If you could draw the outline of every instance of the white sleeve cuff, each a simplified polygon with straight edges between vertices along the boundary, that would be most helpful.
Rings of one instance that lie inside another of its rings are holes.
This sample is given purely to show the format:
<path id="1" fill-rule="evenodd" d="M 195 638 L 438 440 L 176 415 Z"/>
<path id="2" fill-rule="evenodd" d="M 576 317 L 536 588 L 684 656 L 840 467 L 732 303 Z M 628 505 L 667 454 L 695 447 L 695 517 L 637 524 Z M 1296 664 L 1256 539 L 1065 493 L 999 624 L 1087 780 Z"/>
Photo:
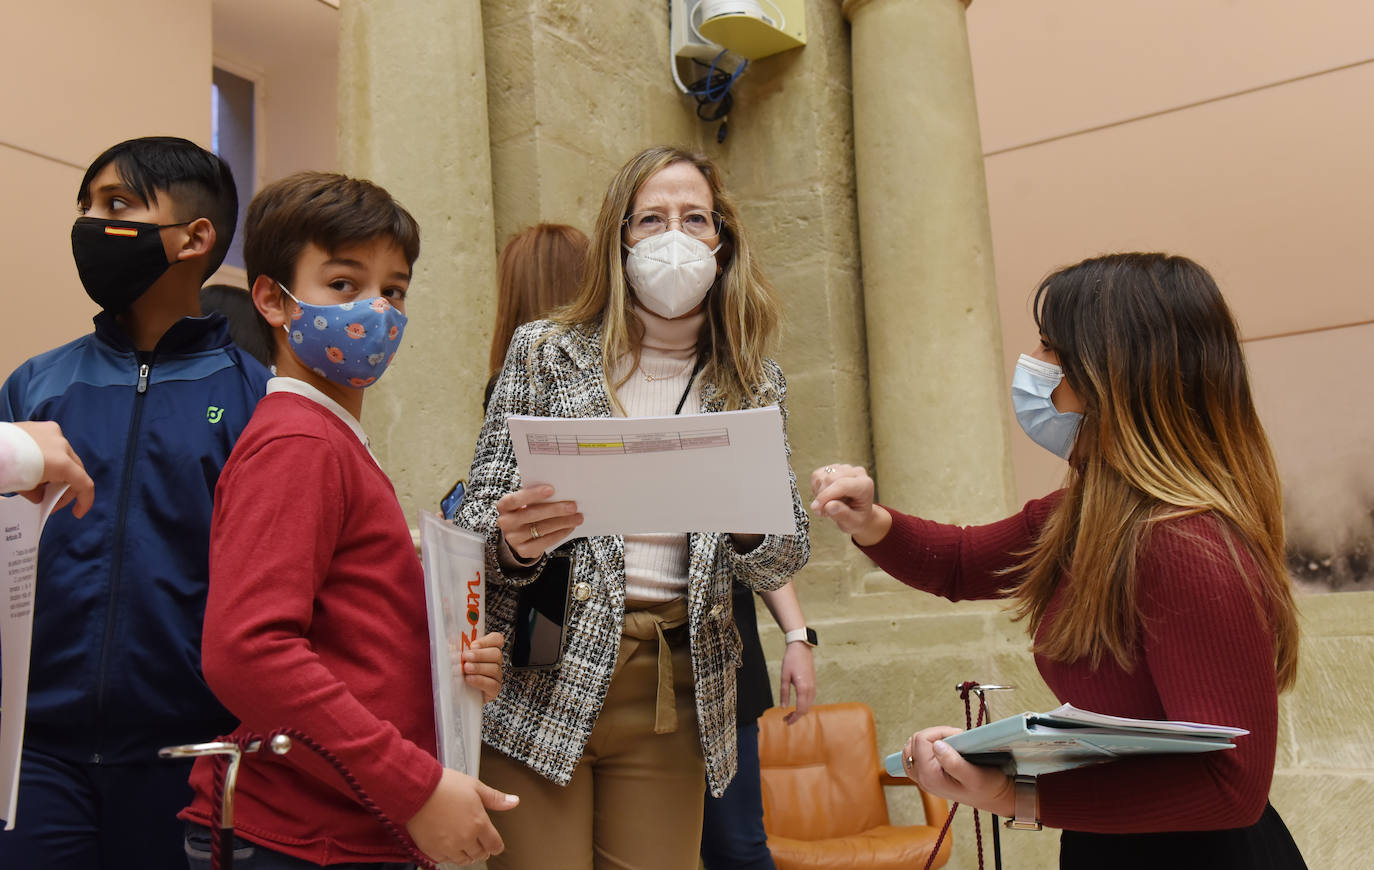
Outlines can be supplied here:
<path id="1" fill-rule="evenodd" d="M 42 482 L 44 469 L 42 452 L 35 440 L 19 427 L 11 423 L 0 423 L 0 492 L 26 491 L 35 488 Z"/>

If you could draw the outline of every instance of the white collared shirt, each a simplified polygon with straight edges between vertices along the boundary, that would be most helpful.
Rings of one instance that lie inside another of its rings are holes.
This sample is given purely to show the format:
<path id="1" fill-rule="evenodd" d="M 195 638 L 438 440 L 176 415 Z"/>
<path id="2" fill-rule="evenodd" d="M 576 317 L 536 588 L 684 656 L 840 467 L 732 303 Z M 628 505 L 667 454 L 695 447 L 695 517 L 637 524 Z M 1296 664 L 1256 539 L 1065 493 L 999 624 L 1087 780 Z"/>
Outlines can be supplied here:
<path id="1" fill-rule="evenodd" d="M 266 386 L 266 393 L 286 392 L 298 395 L 315 402 L 333 413 L 348 426 L 363 445 L 380 469 L 380 463 L 370 449 L 370 441 L 358 420 L 341 405 L 314 386 L 304 381 L 286 376 L 276 376 L 269 379 Z"/>

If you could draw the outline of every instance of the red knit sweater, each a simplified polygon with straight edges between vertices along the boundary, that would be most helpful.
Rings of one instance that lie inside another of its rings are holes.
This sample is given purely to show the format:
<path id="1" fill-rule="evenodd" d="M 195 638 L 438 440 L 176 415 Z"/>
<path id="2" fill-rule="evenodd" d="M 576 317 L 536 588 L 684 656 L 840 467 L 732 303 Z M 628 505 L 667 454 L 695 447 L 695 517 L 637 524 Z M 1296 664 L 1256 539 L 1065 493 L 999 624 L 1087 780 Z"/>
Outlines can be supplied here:
<path id="1" fill-rule="evenodd" d="M 259 734 L 284 725 L 301 730 L 338 755 L 377 804 L 400 826 L 413 816 L 436 788 L 443 768 L 437 760 L 422 571 L 392 485 L 354 433 L 332 411 L 298 394 L 272 393 L 262 400 L 225 466 L 217 488 L 211 534 L 210 581 L 203 642 L 203 670 L 211 689 L 246 728 Z M 245 757 L 238 778 L 235 827 L 242 838 L 314 863 L 403 861 L 409 858 L 355 799 L 341 778 L 309 749 L 299 745 L 284 757 L 265 752 Z M 181 817 L 211 825 L 211 765 L 204 758 L 196 763 L 190 780 L 196 798 Z"/>
<path id="2" fill-rule="evenodd" d="M 1192 721 L 1245 728 L 1252 733 L 1236 739 L 1236 748 L 1197 755 L 1143 756 L 1039 777 L 1041 821 L 1058 828 L 1090 832 L 1121 833 L 1224 829 L 1256 823 L 1265 805 L 1274 767 L 1277 725 L 1277 698 L 1273 638 L 1260 617 L 1251 594 L 1253 563 L 1242 554 L 1246 572 L 1236 569 L 1216 520 L 1206 515 L 1163 523 L 1149 537 L 1139 556 L 1137 603 L 1141 628 L 1133 671 L 1124 671 L 1108 658 L 1094 671 L 1086 661 L 1058 662 L 1036 655 L 1038 670 L 1058 699 L 1082 709 L 1127 717 Z M 963 528 L 926 521 L 892 511 L 893 530 L 875 546 L 862 549 L 885 571 L 908 585 L 954 600 L 997 598 L 1013 579 L 996 572 L 1018 561 L 1012 554 L 1029 549 L 1058 496 L 1029 502 L 1019 514 L 990 525 Z M 1054 620 L 1060 601 L 1058 592 L 1050 604 L 1041 631 Z"/>

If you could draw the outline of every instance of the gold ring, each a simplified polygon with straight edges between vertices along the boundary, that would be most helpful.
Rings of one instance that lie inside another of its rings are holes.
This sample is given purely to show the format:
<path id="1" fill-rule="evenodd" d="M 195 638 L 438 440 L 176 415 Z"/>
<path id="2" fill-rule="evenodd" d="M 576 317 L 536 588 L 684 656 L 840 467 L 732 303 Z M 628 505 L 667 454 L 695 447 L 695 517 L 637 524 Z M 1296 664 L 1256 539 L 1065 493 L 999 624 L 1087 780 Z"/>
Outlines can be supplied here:
<path id="1" fill-rule="evenodd" d="M 914 765 L 914 756 L 908 755 L 906 758 L 907 763 L 910 767 Z"/>
<path id="2" fill-rule="evenodd" d="M 528 527 L 531 540 L 536 539 L 541 536 L 535 524 L 531 523 Z"/>

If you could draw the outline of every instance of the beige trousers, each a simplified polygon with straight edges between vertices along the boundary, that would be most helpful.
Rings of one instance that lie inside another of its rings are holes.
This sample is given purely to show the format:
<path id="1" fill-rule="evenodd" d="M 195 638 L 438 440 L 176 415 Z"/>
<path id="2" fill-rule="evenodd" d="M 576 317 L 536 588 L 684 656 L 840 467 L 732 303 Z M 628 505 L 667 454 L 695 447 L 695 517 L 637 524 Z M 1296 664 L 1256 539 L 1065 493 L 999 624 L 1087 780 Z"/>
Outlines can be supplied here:
<path id="1" fill-rule="evenodd" d="M 483 745 L 480 774 L 486 784 L 521 797 L 519 807 L 490 814 L 505 843 L 505 852 L 488 860 L 488 870 L 697 870 L 706 779 L 698 734 L 684 600 L 627 613 L 617 669 L 584 754 L 566 788 L 555 784 L 505 754 Z M 660 659 L 660 638 L 668 642 Z"/>

